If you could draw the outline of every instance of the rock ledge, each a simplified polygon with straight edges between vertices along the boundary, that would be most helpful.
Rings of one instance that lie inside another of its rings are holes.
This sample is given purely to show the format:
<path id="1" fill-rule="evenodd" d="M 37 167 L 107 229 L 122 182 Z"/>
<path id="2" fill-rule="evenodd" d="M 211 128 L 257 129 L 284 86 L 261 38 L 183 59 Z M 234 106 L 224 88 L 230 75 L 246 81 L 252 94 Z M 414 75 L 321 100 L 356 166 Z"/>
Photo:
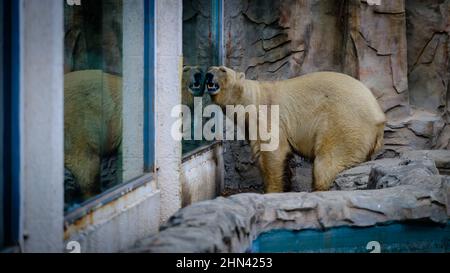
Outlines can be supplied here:
<path id="1" fill-rule="evenodd" d="M 366 227 L 398 221 L 408 221 L 415 220 L 446 224 L 450 216 L 450 178 L 439 174 L 432 156 L 426 152 L 416 152 L 412 154 L 406 154 L 397 159 L 385 159 L 368 162 L 344 172 L 336 179 L 335 188 L 360 189 L 354 190 L 303 193 L 257 194 L 239 194 L 226 198 L 220 197 L 213 200 L 196 203 L 180 210 L 163 225 L 159 233 L 143 240 L 128 252 L 196 252 L 200 253 L 215 252 L 245 252 L 260 233 L 276 229 L 302 230 L 307 229 L 324 229 L 341 226 Z M 441 162 L 441 166 L 448 166 Z"/>

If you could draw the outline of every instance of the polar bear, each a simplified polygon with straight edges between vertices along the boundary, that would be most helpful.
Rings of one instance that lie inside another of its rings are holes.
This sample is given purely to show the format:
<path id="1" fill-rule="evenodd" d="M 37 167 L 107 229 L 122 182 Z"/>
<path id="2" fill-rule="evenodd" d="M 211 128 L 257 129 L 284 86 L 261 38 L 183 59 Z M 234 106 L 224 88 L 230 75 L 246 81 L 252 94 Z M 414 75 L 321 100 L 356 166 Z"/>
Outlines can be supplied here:
<path id="1" fill-rule="evenodd" d="M 373 154 L 382 148 L 383 144 L 384 126 L 386 119 L 384 114 L 371 91 L 359 81 L 347 75 L 333 72 L 317 72 L 286 80 L 278 81 L 262 81 L 246 80 L 244 74 L 223 66 L 209 68 L 205 76 L 206 91 L 211 95 L 212 101 L 223 108 L 227 105 L 279 105 L 279 144 L 278 149 L 271 151 L 261 151 L 260 146 L 261 140 L 251 141 L 253 153 L 258 160 L 267 193 L 283 191 L 283 178 L 287 159 L 292 152 L 296 152 L 303 156 L 314 160 L 313 174 L 315 190 L 324 191 L 329 189 L 337 174 L 352 166 L 370 159 Z"/>
<path id="2" fill-rule="evenodd" d="M 69 73 L 64 76 L 64 135 L 65 167 L 70 170 L 80 188 L 82 198 L 86 199 L 100 192 L 101 188 L 100 179 L 100 168 L 102 158 L 119 153 L 122 139 L 122 77 L 106 73 L 100 70 L 84 70 Z"/>
<path id="3" fill-rule="evenodd" d="M 182 83 L 182 104 L 188 106 L 192 108 L 194 104 L 194 96 L 202 96 L 204 91 L 204 74 L 202 70 L 199 66 L 183 66 Z"/>
<path id="4" fill-rule="evenodd" d="M 122 137 L 122 76 L 105 73 L 100 70 L 83 70 L 67 73 L 64 77 L 64 134 L 65 166 L 73 176 L 83 200 L 95 195 L 101 191 L 100 172 L 100 166 L 103 158 L 113 155 L 120 156 Z M 190 66 L 183 69 L 182 86 L 182 104 L 192 107 L 193 103 L 193 96 L 202 96 L 204 88 L 204 74 L 198 66 Z"/>

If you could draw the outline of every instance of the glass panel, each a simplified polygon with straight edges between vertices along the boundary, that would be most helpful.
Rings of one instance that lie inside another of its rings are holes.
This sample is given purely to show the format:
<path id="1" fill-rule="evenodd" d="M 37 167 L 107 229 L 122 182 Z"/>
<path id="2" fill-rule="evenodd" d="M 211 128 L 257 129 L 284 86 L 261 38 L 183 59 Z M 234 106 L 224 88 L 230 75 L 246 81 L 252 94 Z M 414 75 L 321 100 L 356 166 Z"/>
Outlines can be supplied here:
<path id="1" fill-rule="evenodd" d="M 69 5 L 66 0 L 64 12 L 65 20 L 65 54 L 64 75 L 65 108 L 64 112 L 65 162 L 65 210 L 75 209 L 82 202 L 117 185 L 142 175 L 144 168 L 144 143 L 143 139 L 144 109 L 144 0 L 83 0 L 80 5 Z"/>
<path id="2" fill-rule="evenodd" d="M 191 140 L 183 139 L 182 146 L 184 154 L 192 151 L 199 147 L 209 144 L 210 142 L 204 140 L 194 140 L 194 102 L 194 97 L 198 98 L 197 103 L 195 107 L 203 108 L 212 102 L 209 96 L 202 96 L 203 92 L 203 80 L 205 72 L 209 66 L 218 65 L 220 60 L 219 55 L 219 38 L 218 27 L 220 18 L 217 13 L 221 1 L 213 0 L 183 0 L 183 49 L 184 63 L 182 87 L 182 103 L 191 109 Z M 200 88 L 192 88 L 198 86 Z M 202 126 L 196 124 L 195 126 Z"/>

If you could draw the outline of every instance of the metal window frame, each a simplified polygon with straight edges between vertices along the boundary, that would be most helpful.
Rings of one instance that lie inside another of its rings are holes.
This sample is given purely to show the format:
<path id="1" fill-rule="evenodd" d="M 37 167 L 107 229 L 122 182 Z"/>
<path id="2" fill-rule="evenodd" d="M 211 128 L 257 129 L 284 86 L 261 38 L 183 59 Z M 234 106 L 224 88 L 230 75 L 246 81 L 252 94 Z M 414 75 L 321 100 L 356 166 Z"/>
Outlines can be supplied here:
<path id="1" fill-rule="evenodd" d="M 155 90 L 155 63 L 156 59 L 155 54 L 156 50 L 155 49 L 155 0 L 144 0 L 144 18 L 145 22 L 144 31 L 144 71 L 145 75 L 144 82 L 144 154 L 144 172 L 154 172 L 155 150 L 155 102 L 154 98 Z"/>
<path id="2" fill-rule="evenodd" d="M 116 186 L 102 193 L 83 202 L 80 207 L 66 212 L 64 220 L 66 226 L 71 224 L 88 214 L 120 198 L 126 194 L 150 183 L 154 178 L 155 142 L 155 107 L 154 103 L 155 83 L 155 0 L 144 0 L 144 81 L 144 144 L 144 158 L 143 175 L 139 177 Z"/>
<path id="3" fill-rule="evenodd" d="M 2 166 L 3 168 L 0 179 L 3 179 L 3 195 L 1 199 L 3 203 L 3 243 L 0 247 L 9 247 L 19 245 L 20 211 L 20 181 L 19 177 L 20 165 L 20 127 L 19 120 L 20 74 L 20 13 L 19 9 L 20 5 L 20 1 L 9 1 L 1 0 L 0 4 L 2 7 L 2 35 L 3 42 L 2 53 L 2 70 L 3 74 L 1 90 L 3 112 L 1 116 L 3 129 L 2 140 L 3 149 L 2 156 Z"/>

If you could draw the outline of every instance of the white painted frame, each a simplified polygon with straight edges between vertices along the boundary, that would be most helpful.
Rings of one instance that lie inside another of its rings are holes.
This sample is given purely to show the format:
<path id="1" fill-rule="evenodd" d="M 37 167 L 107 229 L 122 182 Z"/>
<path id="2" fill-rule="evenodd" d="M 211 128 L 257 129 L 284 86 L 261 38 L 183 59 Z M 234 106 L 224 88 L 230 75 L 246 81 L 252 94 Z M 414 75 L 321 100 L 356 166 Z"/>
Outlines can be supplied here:
<path id="1" fill-rule="evenodd" d="M 156 118 L 155 129 L 155 162 L 158 187 L 161 192 L 161 216 L 160 221 L 164 222 L 181 207 L 181 184 L 180 180 L 181 166 L 181 142 L 174 140 L 171 134 L 171 126 L 177 119 L 170 116 L 171 109 L 176 105 L 181 104 L 181 92 L 182 54 L 182 1 L 178 0 L 155 0 L 156 38 L 156 74 L 155 78 L 156 82 L 155 99 Z"/>
<path id="2" fill-rule="evenodd" d="M 63 252 L 63 221 L 64 211 L 63 188 L 64 174 L 63 119 L 64 115 L 63 90 L 63 44 L 64 38 L 63 25 L 63 1 L 45 0 L 36 1 L 32 0 L 20 0 L 20 60 L 20 127 L 21 135 L 20 144 L 21 148 L 20 181 L 21 197 L 19 242 L 22 252 Z"/>

